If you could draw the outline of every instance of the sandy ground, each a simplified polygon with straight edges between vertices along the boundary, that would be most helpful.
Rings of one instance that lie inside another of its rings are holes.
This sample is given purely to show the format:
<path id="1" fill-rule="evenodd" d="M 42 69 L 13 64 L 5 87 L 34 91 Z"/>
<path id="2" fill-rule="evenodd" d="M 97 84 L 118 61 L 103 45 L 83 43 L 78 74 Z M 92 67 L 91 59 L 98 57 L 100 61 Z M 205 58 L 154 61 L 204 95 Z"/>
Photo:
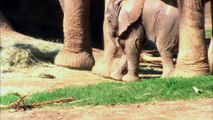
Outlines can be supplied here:
<path id="1" fill-rule="evenodd" d="M 13 71 L 1 71 L 1 95 L 4 95 L 8 93 L 14 93 L 18 92 L 19 94 L 26 95 L 31 94 L 37 92 L 47 91 L 54 90 L 58 88 L 72 86 L 81 86 L 85 85 L 98 83 L 103 82 L 115 82 L 114 80 L 101 77 L 101 76 L 94 74 L 90 71 L 86 71 L 72 70 L 67 68 L 56 66 L 52 64 L 42 64 L 39 66 L 35 66 L 27 68 L 17 69 Z M 162 72 L 162 68 L 160 64 L 157 65 L 149 63 L 144 63 L 140 65 L 143 69 L 142 74 L 141 72 L 140 77 L 145 78 L 160 77 Z M 56 78 L 44 78 L 41 76 L 46 75 L 44 74 L 53 76 Z"/>

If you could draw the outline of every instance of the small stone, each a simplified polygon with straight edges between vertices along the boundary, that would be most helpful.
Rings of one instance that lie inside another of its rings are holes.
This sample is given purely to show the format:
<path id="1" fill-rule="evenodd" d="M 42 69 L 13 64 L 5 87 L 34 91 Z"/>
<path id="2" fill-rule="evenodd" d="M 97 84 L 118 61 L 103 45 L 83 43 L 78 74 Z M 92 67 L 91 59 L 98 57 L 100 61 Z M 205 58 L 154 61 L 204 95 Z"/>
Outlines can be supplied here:
<path id="1" fill-rule="evenodd" d="M 38 76 L 41 78 L 53 79 L 57 78 L 55 76 L 50 74 L 44 73 L 43 73 Z"/>

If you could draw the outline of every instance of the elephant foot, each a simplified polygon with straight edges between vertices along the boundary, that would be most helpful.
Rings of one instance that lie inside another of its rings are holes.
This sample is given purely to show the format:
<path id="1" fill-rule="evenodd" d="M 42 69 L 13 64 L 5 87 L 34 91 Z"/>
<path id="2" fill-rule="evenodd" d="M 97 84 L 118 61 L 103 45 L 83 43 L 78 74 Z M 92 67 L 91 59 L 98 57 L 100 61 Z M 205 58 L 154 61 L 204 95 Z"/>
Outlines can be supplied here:
<path id="1" fill-rule="evenodd" d="M 73 69 L 87 70 L 91 70 L 95 62 L 94 58 L 93 57 L 90 53 L 86 52 L 82 52 L 78 53 L 71 52 L 65 49 L 62 49 L 58 54 L 55 59 L 55 64 L 59 66 L 67 67 Z"/>
<path id="2" fill-rule="evenodd" d="M 188 78 L 189 77 L 202 76 L 209 75 L 210 74 L 209 69 L 203 69 L 199 70 L 193 69 L 178 69 L 176 68 L 170 75 L 170 77 L 184 77 Z"/>
<path id="3" fill-rule="evenodd" d="M 170 72 L 166 72 L 162 74 L 161 78 L 166 78 L 171 77 L 171 75 L 172 71 Z"/>
<path id="4" fill-rule="evenodd" d="M 138 81 L 139 79 L 138 75 L 134 75 L 127 73 L 127 74 L 123 76 L 122 81 L 125 82 L 129 82 Z"/>
<path id="5" fill-rule="evenodd" d="M 108 64 L 105 64 L 101 62 L 96 62 L 93 68 L 92 67 L 92 72 L 99 75 L 106 77 L 110 77 L 110 68 Z"/>
<path id="6" fill-rule="evenodd" d="M 167 78 L 171 76 L 168 75 L 163 75 L 159 78 Z"/>
<path id="7" fill-rule="evenodd" d="M 115 70 L 116 70 L 116 68 L 119 62 L 119 59 L 115 58 L 111 60 L 104 60 L 96 62 L 93 68 L 92 67 L 92 72 L 96 74 L 100 75 L 104 77 L 110 77 L 111 72 Z"/>
<path id="8" fill-rule="evenodd" d="M 171 77 L 185 77 L 186 78 L 198 76 L 203 76 L 211 74 L 209 72 L 197 71 L 185 71 L 177 70 L 173 72 L 170 76 Z"/>
<path id="9" fill-rule="evenodd" d="M 122 81 L 122 77 L 125 76 L 120 73 L 116 71 L 114 72 L 112 72 L 110 76 L 112 78 L 115 80 L 120 81 Z"/>

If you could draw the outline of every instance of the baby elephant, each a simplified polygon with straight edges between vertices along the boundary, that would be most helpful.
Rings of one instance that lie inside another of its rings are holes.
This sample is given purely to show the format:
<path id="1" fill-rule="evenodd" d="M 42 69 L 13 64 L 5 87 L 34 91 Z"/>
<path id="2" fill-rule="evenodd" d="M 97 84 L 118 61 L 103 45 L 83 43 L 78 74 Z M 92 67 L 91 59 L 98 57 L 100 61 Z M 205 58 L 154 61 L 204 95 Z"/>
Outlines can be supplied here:
<path id="1" fill-rule="evenodd" d="M 144 36 L 144 32 L 141 24 L 137 22 L 133 23 L 129 29 L 128 27 L 128 32 L 125 33 L 125 35 L 122 35 L 116 38 L 111 38 L 117 43 L 115 43 L 117 46 L 122 48 L 123 54 L 123 55 L 118 65 L 118 67 L 115 71 L 111 73 L 111 76 L 113 79 L 127 81 L 134 81 L 139 79 L 138 75 L 139 67 L 139 59 L 141 50 L 141 46 L 143 41 Z"/>
<path id="2" fill-rule="evenodd" d="M 148 40 L 156 44 L 158 50 L 161 56 L 163 65 L 163 73 L 162 77 L 168 77 L 174 68 L 173 61 L 172 62 L 173 56 L 173 50 L 177 47 L 178 41 L 178 36 L 179 12 L 178 12 L 176 0 L 163 0 L 165 1 L 157 0 L 110 0 L 107 9 L 106 14 L 106 18 L 108 22 L 108 27 L 109 31 L 108 31 L 111 38 L 117 45 L 121 47 L 124 53 L 119 64 L 118 69 L 111 73 L 111 76 L 113 79 L 127 81 L 134 81 L 138 79 L 139 60 L 140 52 L 144 42 Z"/>

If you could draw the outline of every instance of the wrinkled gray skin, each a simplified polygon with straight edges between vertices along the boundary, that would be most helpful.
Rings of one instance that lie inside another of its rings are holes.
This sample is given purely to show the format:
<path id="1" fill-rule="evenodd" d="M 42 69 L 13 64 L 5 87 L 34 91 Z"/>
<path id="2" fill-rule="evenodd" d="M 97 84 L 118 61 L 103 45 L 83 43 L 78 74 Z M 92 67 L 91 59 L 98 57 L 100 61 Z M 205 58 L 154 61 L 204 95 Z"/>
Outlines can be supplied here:
<path id="1" fill-rule="evenodd" d="M 136 69 L 138 69 L 138 61 L 140 52 L 136 50 L 139 50 L 134 46 L 134 40 L 131 39 L 135 37 L 138 38 L 142 41 L 143 39 L 148 40 L 156 44 L 158 50 L 161 56 L 163 65 L 163 73 L 162 77 L 168 77 L 174 68 L 173 60 L 173 49 L 177 48 L 178 40 L 178 36 L 179 14 L 178 9 L 172 6 L 177 6 L 177 3 L 170 0 L 167 1 L 171 4 L 169 5 L 165 3 L 160 0 L 145 0 L 143 8 L 141 12 L 142 12 L 138 20 L 131 24 L 126 30 L 126 31 L 119 35 L 119 23 L 123 23 L 124 19 L 119 22 L 118 16 L 120 15 L 119 12 L 122 6 L 121 5 L 122 0 L 110 0 L 106 13 L 108 22 L 109 30 L 109 34 L 114 41 L 119 38 L 127 38 L 120 41 L 124 40 L 125 45 L 126 54 L 121 58 L 121 64 L 124 59 L 127 59 L 128 73 L 135 72 L 130 78 L 129 80 L 136 80 L 138 74 Z M 111 76 L 112 78 L 120 80 L 125 73 L 113 72 Z M 120 69 L 124 69 L 124 67 L 120 67 L 117 71 L 122 71 Z M 132 64 L 136 65 L 130 69 L 129 68 Z M 139 29 L 134 30 L 136 25 Z M 141 32 L 137 31 L 137 30 L 141 29 Z M 140 42 L 140 46 L 142 46 L 142 42 Z M 144 29 L 144 34 L 142 33 Z M 122 80 L 126 80 L 125 78 Z M 124 66 L 126 65 L 119 65 Z"/>
<path id="2" fill-rule="evenodd" d="M 168 77 L 173 70 L 174 69 L 174 65 L 172 60 L 173 56 L 173 50 L 177 48 L 178 43 L 179 29 L 178 30 L 179 22 L 179 10 L 172 6 L 177 6 L 177 2 L 172 3 L 172 0 L 166 0 L 170 2 L 171 2 L 171 6 L 161 1 L 156 2 L 156 0 L 146 0 L 145 4 L 144 5 L 142 16 L 143 21 L 142 23 L 146 32 L 146 39 L 155 42 L 162 59 L 163 69 L 163 73 L 162 77 Z M 172 5 L 172 4 L 176 4 L 176 5 Z"/>
<path id="3" fill-rule="evenodd" d="M 139 69 L 138 67 L 139 65 L 139 60 L 143 39 L 144 41 L 144 33 L 141 23 L 140 25 L 140 21 L 138 21 L 131 26 L 133 27 L 128 28 L 128 31 L 124 33 L 126 34 L 123 36 L 121 36 L 115 39 L 117 40 L 115 41 L 118 47 L 121 47 L 123 51 L 123 55 L 116 70 L 115 71 L 111 73 L 111 77 L 116 80 L 130 81 L 134 81 L 139 79 L 138 73 Z"/>

